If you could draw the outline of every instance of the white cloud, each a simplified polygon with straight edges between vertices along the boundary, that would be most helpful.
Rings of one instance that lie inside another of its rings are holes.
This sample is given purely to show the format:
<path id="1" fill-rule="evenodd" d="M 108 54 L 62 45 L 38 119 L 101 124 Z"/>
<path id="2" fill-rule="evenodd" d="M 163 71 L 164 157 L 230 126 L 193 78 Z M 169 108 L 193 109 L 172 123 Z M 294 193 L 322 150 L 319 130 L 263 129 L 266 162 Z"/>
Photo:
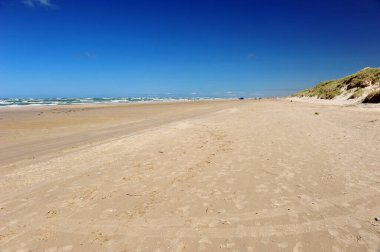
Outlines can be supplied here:
<path id="1" fill-rule="evenodd" d="M 25 5 L 29 7 L 35 8 L 36 7 L 56 8 L 58 7 L 58 6 L 52 3 L 51 0 L 22 0 L 21 2 Z"/>
<path id="2" fill-rule="evenodd" d="M 31 0 L 23 0 L 22 3 L 30 7 L 35 7 L 34 2 Z"/>
<path id="3" fill-rule="evenodd" d="M 52 6 L 51 2 L 49 1 L 51 0 L 39 0 L 38 2 L 42 4 L 43 5 L 48 6 Z"/>
<path id="4" fill-rule="evenodd" d="M 257 57 L 254 53 L 250 53 L 248 56 L 249 59 L 253 59 Z"/>

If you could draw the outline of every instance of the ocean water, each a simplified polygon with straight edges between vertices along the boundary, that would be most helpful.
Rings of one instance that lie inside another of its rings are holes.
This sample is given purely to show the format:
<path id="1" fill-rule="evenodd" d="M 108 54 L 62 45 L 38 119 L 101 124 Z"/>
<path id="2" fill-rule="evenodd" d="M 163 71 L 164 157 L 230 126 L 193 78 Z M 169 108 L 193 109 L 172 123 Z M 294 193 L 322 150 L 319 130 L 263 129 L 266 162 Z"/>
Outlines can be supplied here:
<path id="1" fill-rule="evenodd" d="M 31 106 L 49 106 L 60 105 L 83 104 L 110 103 L 125 103 L 148 102 L 155 102 L 182 101 L 191 101 L 202 100 L 215 99 L 217 98 L 199 97 L 152 97 L 127 97 L 125 98 L 0 98 L 0 107 L 8 107 Z"/>

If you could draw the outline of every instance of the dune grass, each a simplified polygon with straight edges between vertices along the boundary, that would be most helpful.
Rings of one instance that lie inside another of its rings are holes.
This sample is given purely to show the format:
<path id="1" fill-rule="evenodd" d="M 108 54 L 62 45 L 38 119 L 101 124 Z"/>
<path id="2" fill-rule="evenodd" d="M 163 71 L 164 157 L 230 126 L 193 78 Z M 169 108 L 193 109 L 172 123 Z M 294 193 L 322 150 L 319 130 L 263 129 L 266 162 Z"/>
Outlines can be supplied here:
<path id="1" fill-rule="evenodd" d="M 380 68 L 364 68 L 364 69 L 356 73 L 340 79 L 327 81 L 319 83 L 315 87 L 304 90 L 294 94 L 293 96 L 302 97 L 317 97 L 321 99 L 332 99 L 341 94 L 345 91 L 352 89 L 357 88 L 355 96 L 359 97 L 361 92 L 357 90 L 359 90 L 375 83 L 380 83 Z"/>
<path id="2" fill-rule="evenodd" d="M 364 91 L 363 89 L 358 88 L 358 89 L 354 91 L 354 93 L 348 98 L 351 99 L 355 99 L 361 97 L 363 95 Z"/>

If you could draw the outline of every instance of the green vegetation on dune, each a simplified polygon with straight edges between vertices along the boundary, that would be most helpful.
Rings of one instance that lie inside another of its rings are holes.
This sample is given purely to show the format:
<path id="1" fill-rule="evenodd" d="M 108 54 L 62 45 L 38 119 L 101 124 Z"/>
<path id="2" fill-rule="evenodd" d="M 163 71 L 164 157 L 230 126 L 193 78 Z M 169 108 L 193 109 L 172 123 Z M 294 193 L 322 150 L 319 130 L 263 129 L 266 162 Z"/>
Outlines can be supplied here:
<path id="1" fill-rule="evenodd" d="M 329 81 L 320 83 L 313 88 L 307 89 L 294 94 L 294 96 L 305 97 L 303 96 L 310 97 L 315 97 L 313 96 L 323 99 L 331 99 L 335 97 L 336 96 L 341 94 L 341 88 L 342 88 L 341 84 L 336 81 L 332 80 L 334 81 Z"/>
<path id="2" fill-rule="evenodd" d="M 351 97 L 354 98 L 360 97 L 363 93 L 361 89 L 375 84 L 376 83 L 380 83 L 380 68 L 364 68 L 364 69 L 356 73 L 346 77 L 340 79 L 323 82 L 316 85 L 315 87 L 304 90 L 294 94 L 293 96 L 302 97 L 317 97 L 321 99 L 332 99 L 346 91 L 356 89 Z"/>
<path id="3" fill-rule="evenodd" d="M 364 94 L 364 90 L 359 88 L 353 92 L 353 94 L 348 98 L 351 99 L 355 99 L 360 97 Z"/>

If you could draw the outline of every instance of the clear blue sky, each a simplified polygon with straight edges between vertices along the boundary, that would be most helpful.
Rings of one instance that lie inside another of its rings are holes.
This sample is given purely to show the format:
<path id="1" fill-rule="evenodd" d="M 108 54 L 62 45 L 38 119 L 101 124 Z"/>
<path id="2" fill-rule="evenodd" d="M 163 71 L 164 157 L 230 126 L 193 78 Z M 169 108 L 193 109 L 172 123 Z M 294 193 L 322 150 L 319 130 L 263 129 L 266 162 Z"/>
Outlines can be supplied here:
<path id="1" fill-rule="evenodd" d="M 257 1 L 221 0 L 215 1 L 177 0 L 173 1 L 157 0 L 0 0 L 0 97 L 57 97 L 122 96 L 148 94 L 197 95 L 209 95 L 220 96 L 232 94 L 245 95 L 269 95 L 284 94 L 313 85 L 319 81 L 341 77 L 368 66 L 380 67 L 380 0 L 285 1 L 263 0 Z"/>

